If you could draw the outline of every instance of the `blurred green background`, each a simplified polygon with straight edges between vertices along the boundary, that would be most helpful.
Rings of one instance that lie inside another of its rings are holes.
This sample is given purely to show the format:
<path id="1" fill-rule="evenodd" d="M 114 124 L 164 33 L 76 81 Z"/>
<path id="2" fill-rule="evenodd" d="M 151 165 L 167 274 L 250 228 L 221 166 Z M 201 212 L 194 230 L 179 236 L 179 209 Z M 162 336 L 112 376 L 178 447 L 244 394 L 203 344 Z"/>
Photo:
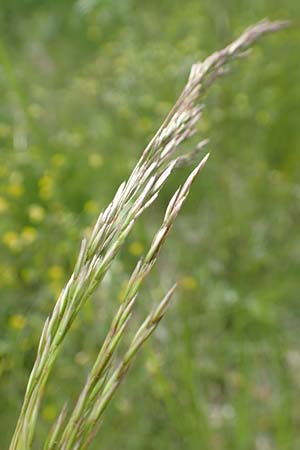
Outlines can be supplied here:
<path id="1" fill-rule="evenodd" d="M 265 17 L 295 20 L 295 27 L 259 42 L 249 59 L 235 63 L 230 74 L 211 88 L 200 130 L 201 137 L 210 137 L 211 159 L 195 185 L 158 263 L 140 298 L 138 317 L 178 278 L 181 290 L 164 323 L 144 349 L 110 407 L 93 448 L 117 448 L 121 450 L 189 449 L 194 450 L 292 450 L 300 448 L 300 301 L 299 297 L 300 239 L 300 135 L 299 30 L 300 6 L 299 0 L 201 0 L 138 1 L 134 0 L 2 0 L 0 11 L 0 317 L 0 424 L 1 448 L 5 449 L 13 430 L 45 317 L 51 310 L 59 290 L 71 272 L 82 235 L 94 221 L 100 209 L 107 205 L 120 182 L 128 176 L 140 153 L 165 116 L 185 83 L 191 64 L 228 43 L 247 26 Z M 160 224 L 167 201 L 189 170 L 181 169 L 173 176 L 155 205 L 140 220 L 120 257 L 92 302 L 86 305 L 59 358 L 42 407 L 36 449 L 66 398 L 72 403 L 93 360 L 130 270 Z"/>

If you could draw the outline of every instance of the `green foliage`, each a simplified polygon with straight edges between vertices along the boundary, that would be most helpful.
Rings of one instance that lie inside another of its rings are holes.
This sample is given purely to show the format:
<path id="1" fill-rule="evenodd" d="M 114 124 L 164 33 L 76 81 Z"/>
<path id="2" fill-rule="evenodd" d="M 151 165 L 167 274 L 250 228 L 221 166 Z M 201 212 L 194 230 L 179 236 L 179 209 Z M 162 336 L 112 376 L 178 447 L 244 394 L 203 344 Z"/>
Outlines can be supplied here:
<path id="1" fill-rule="evenodd" d="M 130 375 L 126 385 L 110 409 L 95 447 L 150 450 L 160 448 L 207 450 L 294 449 L 300 444 L 298 431 L 300 390 L 298 375 L 300 365 L 299 338 L 300 309 L 298 300 L 300 255 L 299 226 L 299 115 L 300 85 L 298 80 L 300 31 L 296 28 L 261 43 L 231 76 L 220 81 L 209 96 L 201 128 L 204 137 L 211 137 L 212 161 L 195 187 L 160 261 L 160 267 L 146 290 L 160 296 L 176 273 L 180 273 L 181 297 Z M 226 43 L 246 26 L 262 17 L 299 18 L 300 8 L 297 0 L 277 1 L 238 1 L 204 0 L 151 2 L 86 0 L 45 2 L 4 0 L 1 5 L 0 80 L 1 103 L 0 108 L 0 260 L 1 314 L 0 357 L 1 435 L 4 449 L 12 433 L 44 320 L 51 310 L 57 294 L 72 270 L 82 234 L 109 201 L 116 187 L 130 172 L 138 155 L 172 105 L 185 81 L 191 63 Z M 179 182 L 176 178 L 162 193 L 161 211 L 156 205 L 135 229 L 132 239 L 93 303 L 87 303 L 58 362 L 42 411 L 44 422 L 43 436 L 61 407 L 63 397 L 73 399 L 105 333 L 102 324 L 109 324 L 114 305 L 109 302 L 122 292 L 123 283 L 143 248 L 148 244 L 169 197 Z M 182 168 L 176 177 L 184 179 L 187 172 Z"/>

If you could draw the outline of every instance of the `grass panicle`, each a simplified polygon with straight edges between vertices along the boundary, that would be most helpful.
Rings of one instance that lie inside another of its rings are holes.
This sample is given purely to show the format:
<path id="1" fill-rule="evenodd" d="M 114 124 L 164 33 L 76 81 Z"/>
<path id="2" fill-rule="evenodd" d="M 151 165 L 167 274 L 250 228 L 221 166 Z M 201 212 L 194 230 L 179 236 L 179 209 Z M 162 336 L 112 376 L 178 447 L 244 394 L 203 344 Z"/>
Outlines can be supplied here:
<path id="1" fill-rule="evenodd" d="M 194 134 L 203 109 L 202 96 L 210 85 L 220 76 L 224 74 L 230 62 L 240 57 L 246 56 L 251 45 L 264 34 L 277 31 L 287 26 L 287 22 L 280 21 L 274 22 L 265 20 L 247 29 L 238 39 L 222 50 L 215 53 L 203 61 L 193 65 L 186 85 L 174 106 L 155 135 L 146 148 L 127 181 L 121 184 L 110 204 L 99 216 L 89 237 L 83 238 L 74 270 L 59 297 L 50 316 L 46 320 L 41 336 L 35 362 L 29 378 L 23 403 L 9 450 L 28 450 L 32 448 L 40 406 L 48 378 L 68 332 L 82 307 L 98 286 L 122 247 L 134 224 L 141 214 L 156 200 L 161 190 L 176 167 L 189 164 L 194 160 L 208 140 L 203 140 L 188 154 L 175 156 L 178 146 Z M 152 268 L 197 175 L 207 161 L 207 154 L 188 177 L 183 186 L 178 188 L 167 207 L 162 225 L 155 236 L 147 254 L 139 261 L 128 282 L 122 301 L 74 408 L 68 418 L 65 406 L 60 414 L 44 446 L 44 450 L 82 450 L 87 448 L 95 433 L 102 415 L 128 370 L 137 352 L 157 327 L 164 315 L 177 285 L 171 288 L 160 303 L 144 320 L 119 363 L 115 363 L 114 355 L 123 336 L 132 315 L 141 284 Z"/>

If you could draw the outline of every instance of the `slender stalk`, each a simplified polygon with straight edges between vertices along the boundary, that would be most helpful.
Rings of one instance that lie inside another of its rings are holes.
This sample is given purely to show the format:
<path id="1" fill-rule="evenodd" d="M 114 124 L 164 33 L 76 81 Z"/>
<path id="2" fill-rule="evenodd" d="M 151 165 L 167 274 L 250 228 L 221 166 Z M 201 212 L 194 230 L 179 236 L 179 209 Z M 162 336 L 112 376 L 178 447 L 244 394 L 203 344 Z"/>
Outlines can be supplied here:
<path id="1" fill-rule="evenodd" d="M 9 450 L 28 450 L 32 448 L 39 408 L 47 381 L 67 333 L 81 308 L 97 287 L 121 248 L 133 225 L 140 215 L 156 199 L 174 168 L 196 154 L 201 144 L 189 155 L 182 155 L 175 159 L 174 154 L 180 144 L 194 134 L 203 109 L 199 99 L 210 85 L 221 75 L 231 61 L 244 55 L 247 49 L 264 34 L 277 31 L 287 26 L 287 22 L 271 22 L 265 20 L 248 29 L 236 40 L 222 50 L 213 54 L 201 63 L 196 63 L 192 67 L 188 81 L 179 98 L 154 137 L 147 146 L 127 182 L 122 183 L 109 206 L 100 214 L 89 238 L 82 241 L 80 252 L 73 272 L 61 293 L 51 314 L 46 321 L 40 340 L 35 363 L 28 382 L 22 407 Z M 168 229 L 164 228 L 157 237 L 157 248 L 152 249 L 149 259 L 153 258 L 158 250 L 160 240 L 165 238 Z M 115 381 L 110 381 L 108 387 L 103 387 L 103 391 L 108 399 L 114 390 Z M 137 342 L 143 342 L 143 338 L 133 343 L 129 355 L 134 355 L 140 346 Z M 92 417 L 97 420 L 103 408 L 98 405 Z M 177 211 L 170 207 L 168 213 L 176 215 L 181 205 L 177 205 Z M 127 354 L 125 361 L 125 368 L 131 359 Z M 181 191 L 183 201 L 185 193 Z M 106 404 L 102 398 L 101 404 Z"/>
<path id="2" fill-rule="evenodd" d="M 209 154 L 207 154 L 189 176 L 183 186 L 176 191 L 169 204 L 162 225 L 154 237 L 151 245 L 145 257 L 139 261 L 132 274 L 126 287 L 121 304 L 112 322 L 110 329 L 102 346 L 93 367 L 90 372 L 61 438 L 59 442 L 59 448 L 62 450 L 72 450 L 76 445 L 76 449 L 84 434 L 90 436 L 96 426 L 98 415 L 95 418 L 95 411 L 100 408 L 99 404 L 103 402 L 103 398 L 107 384 L 105 384 L 114 354 L 120 341 L 123 336 L 132 314 L 139 291 L 141 285 L 150 272 L 155 263 L 168 234 L 174 225 L 177 216 L 183 204 L 187 197 L 192 184 L 196 177 L 207 161 Z M 46 450 L 54 450 L 55 447 L 48 446 Z M 152 316 L 148 316 L 150 322 Z M 105 406 L 109 401 L 105 402 Z M 85 420 L 81 420 L 84 416 Z"/>

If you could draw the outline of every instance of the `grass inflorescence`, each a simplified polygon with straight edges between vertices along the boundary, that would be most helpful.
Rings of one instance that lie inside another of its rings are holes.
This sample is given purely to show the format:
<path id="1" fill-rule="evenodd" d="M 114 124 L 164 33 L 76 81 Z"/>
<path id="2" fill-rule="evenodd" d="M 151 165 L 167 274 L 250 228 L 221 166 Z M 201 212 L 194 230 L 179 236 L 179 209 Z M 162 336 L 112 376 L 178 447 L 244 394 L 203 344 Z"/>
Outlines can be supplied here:
<path id="1" fill-rule="evenodd" d="M 117 256 L 132 228 L 141 215 L 158 197 L 161 190 L 172 173 L 177 167 L 191 163 L 198 155 L 208 140 L 203 140 L 189 153 L 174 156 L 179 146 L 194 134 L 203 109 L 202 96 L 207 89 L 217 78 L 225 73 L 230 62 L 248 54 L 248 50 L 256 40 L 266 33 L 277 31 L 286 26 L 287 22 L 271 22 L 265 20 L 248 29 L 235 41 L 220 51 L 216 52 L 202 62 L 193 65 L 186 85 L 174 106 L 155 135 L 146 148 L 127 181 L 121 184 L 112 201 L 99 216 L 89 237 L 82 240 L 80 251 L 72 274 L 62 290 L 51 314 L 47 319 L 42 332 L 34 365 L 29 378 L 23 404 L 9 450 L 28 450 L 32 448 L 40 408 L 48 378 L 70 328 L 83 306 L 99 285 Z M 121 301 L 104 341 L 72 411 L 68 414 L 67 408 L 63 408 L 44 445 L 44 450 L 82 450 L 87 448 L 99 426 L 99 422 L 106 408 L 127 372 L 137 352 L 154 331 L 165 314 L 176 288 L 175 283 L 154 309 L 141 324 L 131 342 L 118 362 L 113 358 L 120 342 L 125 334 L 134 309 L 141 285 L 150 272 L 185 200 L 196 177 L 209 157 L 208 153 L 192 171 L 182 186 L 179 186 L 168 204 L 162 224 L 154 237 L 149 249 L 136 266 L 124 290 Z"/>

